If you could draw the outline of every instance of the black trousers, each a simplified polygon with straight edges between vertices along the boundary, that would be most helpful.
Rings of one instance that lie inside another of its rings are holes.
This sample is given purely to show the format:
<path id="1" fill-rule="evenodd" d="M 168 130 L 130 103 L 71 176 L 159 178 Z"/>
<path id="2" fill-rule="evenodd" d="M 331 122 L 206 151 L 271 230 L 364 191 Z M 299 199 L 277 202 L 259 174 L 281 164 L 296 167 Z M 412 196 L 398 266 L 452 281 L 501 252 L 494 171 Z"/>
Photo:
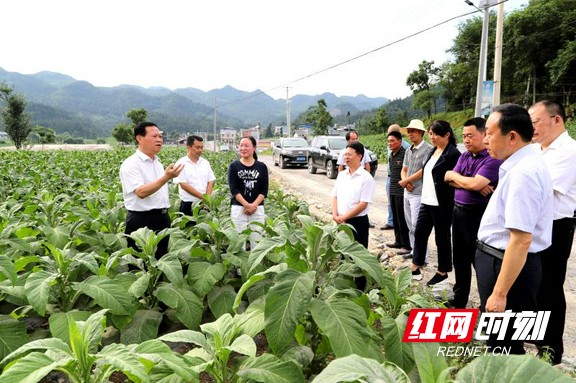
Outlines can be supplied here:
<path id="1" fill-rule="evenodd" d="M 146 227 L 156 232 L 160 231 L 171 226 L 171 222 L 168 214 L 167 209 L 154 209 L 154 210 L 142 212 L 132 211 L 128 211 L 126 217 L 126 226 L 125 233 L 129 234 L 143 227 Z M 169 235 L 160 241 L 157 247 L 156 254 L 156 258 L 159 259 L 168 252 Z M 134 240 L 129 237 L 127 237 L 128 246 L 138 251 L 140 250 L 137 246 Z"/>
<path id="2" fill-rule="evenodd" d="M 573 218 L 566 218 L 553 221 L 552 240 L 552 245 L 541 253 L 542 271 L 542 280 L 537 298 L 538 305 L 538 309 L 544 311 L 551 311 L 550 317 L 547 329 L 543 340 L 538 342 L 537 346 L 540 351 L 550 353 L 554 364 L 561 363 L 562 356 L 564 351 L 563 342 L 563 335 L 565 326 L 566 312 L 566 301 L 563 287 L 565 280 L 568 260 L 570 256 L 574 234 L 574 225 Z M 548 350 L 543 348 L 548 346 Z"/>
<path id="3" fill-rule="evenodd" d="M 452 271 L 452 255 L 451 236 L 450 229 L 452 221 L 452 214 L 453 206 L 433 206 L 421 204 L 415 228 L 414 238 L 413 263 L 419 266 L 424 266 L 429 236 L 430 236 L 433 227 L 435 232 L 435 240 L 438 252 L 438 271 L 443 272 L 448 272 Z"/>
<path id="4" fill-rule="evenodd" d="M 453 288 L 454 294 L 454 308 L 466 308 L 468 301 L 471 287 L 472 273 L 476 250 L 476 239 L 481 219 L 486 207 L 484 204 L 466 205 L 455 204 L 453 211 L 452 232 L 453 256 L 453 264 L 455 275 L 455 284 Z"/>
<path id="5" fill-rule="evenodd" d="M 506 310 L 512 310 L 512 312 L 531 311 L 537 311 L 537 296 L 540 285 L 542 270 L 540 258 L 540 253 L 529 253 L 524 266 L 507 295 Z M 502 266 L 503 261 L 493 256 L 477 250 L 475 256 L 475 261 L 478 287 L 481 303 L 481 311 L 485 311 L 485 307 L 487 300 L 492 293 Z M 487 341 L 487 345 L 491 350 L 495 347 L 510 347 L 511 354 L 526 354 L 523 345 L 524 341 L 512 340 L 511 338 L 514 332 L 513 321 L 511 320 L 503 340 L 497 340 L 497 334 L 491 335 Z"/>
<path id="6" fill-rule="evenodd" d="M 192 204 L 194 203 L 187 201 L 182 201 L 180 202 L 179 211 L 182 213 L 186 215 L 191 216 L 192 214 Z"/>
<path id="7" fill-rule="evenodd" d="M 354 235 L 354 239 L 361 244 L 366 248 L 368 248 L 369 228 L 369 220 L 367 215 L 359 216 L 348 219 L 346 223 L 354 227 L 355 231 Z"/>
<path id="8" fill-rule="evenodd" d="M 354 235 L 354 239 L 361 244 L 366 248 L 368 248 L 369 230 L 369 219 L 367 215 L 363 216 L 358 216 L 347 220 L 346 223 L 352 225 L 355 230 Z M 355 282 L 356 288 L 362 291 L 366 288 L 367 281 L 366 277 L 362 275 L 362 276 L 355 278 Z"/>
<path id="9" fill-rule="evenodd" d="M 406 223 L 404 212 L 404 198 L 403 194 L 401 195 L 391 195 L 390 200 L 394 225 L 395 242 L 402 247 L 400 248 L 411 249 L 409 238 L 409 230 Z"/>

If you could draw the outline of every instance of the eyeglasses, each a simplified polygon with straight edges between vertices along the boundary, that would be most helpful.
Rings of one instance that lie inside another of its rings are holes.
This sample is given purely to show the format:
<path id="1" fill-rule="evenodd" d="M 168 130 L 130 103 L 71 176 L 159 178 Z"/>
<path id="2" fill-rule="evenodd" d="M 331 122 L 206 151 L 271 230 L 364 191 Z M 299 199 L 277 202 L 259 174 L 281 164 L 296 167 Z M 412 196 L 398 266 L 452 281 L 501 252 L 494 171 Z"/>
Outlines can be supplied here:
<path id="1" fill-rule="evenodd" d="M 542 122 L 542 119 L 534 119 L 536 120 L 532 120 L 532 124 L 535 125 L 541 124 L 539 123 Z M 553 116 L 549 116 L 549 118 L 554 118 L 557 116 L 555 115 L 551 115 Z"/>

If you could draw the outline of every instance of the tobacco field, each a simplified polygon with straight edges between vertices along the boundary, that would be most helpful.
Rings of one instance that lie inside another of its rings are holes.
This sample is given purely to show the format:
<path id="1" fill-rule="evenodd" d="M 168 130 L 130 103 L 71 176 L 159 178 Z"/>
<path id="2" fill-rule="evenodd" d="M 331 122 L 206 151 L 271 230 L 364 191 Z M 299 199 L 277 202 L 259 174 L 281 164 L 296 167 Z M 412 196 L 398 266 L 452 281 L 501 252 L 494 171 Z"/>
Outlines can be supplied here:
<path id="1" fill-rule="evenodd" d="M 226 179 L 226 169 L 236 154 L 231 153 L 206 154 L 217 176 L 215 192 L 194 207 L 192 216 L 179 215 L 177 187 L 170 183 L 172 227 L 158 234 L 143 228 L 131 234 L 140 251 L 127 248 L 124 232 L 125 213 L 118 172 L 121 162 L 133 152 L 134 148 L 119 148 L 109 151 L 0 151 L 0 383 L 43 382 L 54 372 L 74 383 L 119 381 L 164 383 L 203 382 L 329 383 L 342 382 L 572 382 L 572 377 L 532 356 L 482 356 L 474 359 L 437 357 L 438 343 L 402 343 L 402 339 L 409 309 L 442 307 L 417 283 L 413 283 L 408 269 L 396 272 L 383 268 L 375 257 L 354 241 L 350 227 L 318 222 L 309 213 L 307 204 L 273 187 L 265 203 L 267 216 L 262 239 L 253 250 L 243 249 L 251 230 L 237 234 L 230 219 L 230 199 Z M 186 154 L 184 148 L 164 148 L 159 156 L 165 166 Z M 157 242 L 170 234 L 169 252 L 159 260 L 154 257 Z M 369 280 L 366 292 L 355 289 L 354 278 L 364 275 Z"/>

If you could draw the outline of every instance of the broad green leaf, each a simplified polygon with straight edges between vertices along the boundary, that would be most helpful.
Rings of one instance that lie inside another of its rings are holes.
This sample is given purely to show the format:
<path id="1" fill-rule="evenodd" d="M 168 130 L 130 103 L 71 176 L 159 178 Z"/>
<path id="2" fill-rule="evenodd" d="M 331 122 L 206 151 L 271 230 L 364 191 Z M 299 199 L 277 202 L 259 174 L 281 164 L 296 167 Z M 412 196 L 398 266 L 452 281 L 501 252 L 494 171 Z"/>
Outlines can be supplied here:
<path id="1" fill-rule="evenodd" d="M 271 238 L 269 237 L 264 237 L 256 246 L 250 253 L 248 260 L 248 277 L 250 277 L 253 273 L 256 268 L 261 266 L 263 260 L 269 253 L 273 251 L 277 248 L 283 247 L 286 243 L 286 238 L 276 237 Z"/>
<path id="2" fill-rule="evenodd" d="M 69 329 L 70 345 L 78 361 L 78 368 L 85 371 L 90 369 L 96 357 L 92 355 L 97 352 L 99 346 L 104 332 L 106 320 L 106 316 L 107 309 L 103 309 L 93 314 L 85 321 L 76 321 L 72 318 L 68 316 L 68 325 Z"/>
<path id="3" fill-rule="evenodd" d="M 209 293 L 207 298 L 209 307 L 212 312 L 216 318 L 221 316 L 226 313 L 233 313 L 233 305 L 236 295 L 233 286 L 229 285 L 225 285 L 223 286 L 215 286 Z"/>
<path id="4" fill-rule="evenodd" d="M 314 288 L 315 272 L 311 271 L 304 274 L 295 270 L 288 269 L 277 275 L 274 286 L 270 288 L 266 298 L 265 309 L 265 331 L 269 345 L 275 354 L 283 354 L 294 339 L 294 332 L 299 321 L 302 317 L 309 309 Z"/>
<path id="5" fill-rule="evenodd" d="M 184 342 L 196 344 L 206 350 L 211 349 L 204 334 L 198 331 L 186 330 L 180 330 L 170 333 L 166 334 L 158 338 L 158 340 L 170 342 Z"/>
<path id="6" fill-rule="evenodd" d="M 166 254 L 157 263 L 156 267 L 162 271 L 168 280 L 175 285 L 178 286 L 182 285 L 183 281 L 183 273 L 182 266 L 176 254 Z"/>
<path id="7" fill-rule="evenodd" d="M 264 305 L 264 299 L 259 299 L 251 304 L 242 314 L 236 314 L 233 318 L 241 332 L 250 336 L 254 337 L 259 333 L 264 330 L 265 326 Z"/>
<path id="8" fill-rule="evenodd" d="M 473 382 L 482 383 L 495 382 L 518 383 L 538 383 L 542 382 L 557 383 L 564 383 L 574 382 L 573 378 L 565 374 L 560 370 L 541 360 L 531 355 L 486 355 L 477 358 L 457 373 L 457 380 L 463 382 Z"/>
<path id="9" fill-rule="evenodd" d="M 173 285 L 164 283 L 156 290 L 156 294 L 157 298 L 168 306 L 176 310 L 176 316 L 187 328 L 192 329 L 197 328 L 200 324 L 204 308 L 203 301 L 195 295 L 193 291 L 185 287 L 177 288 Z"/>
<path id="10" fill-rule="evenodd" d="M 4 359 L 8 355 L 17 349 L 28 341 L 27 329 L 25 323 L 14 319 L 6 315 L 0 315 L 0 360 Z"/>
<path id="11" fill-rule="evenodd" d="M 238 331 L 238 327 L 230 314 L 224 314 L 215 321 L 209 323 L 205 323 L 200 326 L 201 330 L 205 333 L 211 335 L 214 340 L 216 347 L 227 346 L 231 344 L 234 339 L 237 335 Z"/>
<path id="12" fill-rule="evenodd" d="M 310 347 L 306 346 L 297 346 L 289 349 L 281 358 L 283 361 L 291 360 L 297 363 L 302 367 L 308 366 L 312 361 L 314 357 L 314 353 Z"/>
<path id="13" fill-rule="evenodd" d="M 144 341 L 157 338 L 158 330 L 163 317 L 160 312 L 153 310 L 138 310 L 132 317 L 132 321 L 122 329 L 120 341 L 124 344 L 138 344 Z"/>
<path id="14" fill-rule="evenodd" d="M 313 299 L 310 308 L 314 320 L 324 335 L 329 339 L 331 347 L 337 358 L 353 354 L 364 356 L 368 356 L 368 349 L 367 345 L 371 339 L 368 330 L 367 320 L 365 312 L 357 305 L 349 300 L 341 298 L 337 298 L 326 302 L 318 299 Z"/>
<path id="15" fill-rule="evenodd" d="M 103 276 L 91 276 L 83 282 L 78 285 L 79 291 L 91 297 L 100 307 L 109 309 L 112 314 L 121 315 L 131 315 L 136 309 L 137 303 L 133 296 L 131 296 L 125 288 L 110 278 Z"/>
<path id="16" fill-rule="evenodd" d="M 303 383 L 306 381 L 301 368 L 299 365 L 292 361 L 283 361 L 272 355 L 265 354 L 260 357 L 247 359 L 240 367 L 237 373 L 238 376 L 258 382 L 269 383 Z"/>
<path id="17" fill-rule="evenodd" d="M 232 309 L 236 311 L 240 304 L 243 296 L 246 291 L 255 284 L 262 280 L 266 278 L 268 274 L 277 274 L 287 269 L 287 265 L 285 263 L 281 263 L 273 266 L 264 271 L 258 273 L 251 276 L 241 287 L 237 295 Z"/>
<path id="18" fill-rule="evenodd" d="M 59 367 L 64 366 L 70 362 L 73 358 L 63 358 L 58 360 L 54 360 L 48 356 L 38 352 L 33 352 L 20 359 L 15 363 L 9 366 L 9 368 L 5 369 L 0 377 L 0 383 L 37 383 L 49 373 Z"/>
<path id="19" fill-rule="evenodd" d="M 46 237 L 47 241 L 57 249 L 64 249 L 70 238 L 70 229 L 64 226 L 59 226 L 54 228 L 49 226 L 44 226 L 43 231 Z"/>
<path id="20" fill-rule="evenodd" d="M 112 344 L 101 351 L 98 355 L 98 359 L 95 365 L 105 367 L 109 366 L 113 367 L 113 370 L 123 372 L 130 380 L 132 382 L 136 383 L 147 382 L 147 372 L 144 365 L 139 360 L 141 356 L 132 354 L 124 345 L 118 344 Z"/>
<path id="21" fill-rule="evenodd" d="M 128 291 L 133 297 L 138 298 L 142 297 L 144 295 L 148 288 L 151 276 L 148 272 L 144 272 L 139 276 L 137 280 L 132 283 L 128 289 Z"/>
<path id="22" fill-rule="evenodd" d="M 97 259 L 98 255 L 96 253 L 92 252 L 93 253 L 83 253 L 77 254 L 76 258 L 75 256 L 75 261 L 85 266 L 92 274 L 97 275 L 99 274 L 99 265 Z"/>
<path id="23" fill-rule="evenodd" d="M 413 345 L 414 356 L 419 375 L 423 382 L 440 382 L 440 377 L 448 367 L 444 355 L 438 355 L 438 350 L 439 344 L 431 342 L 415 342 Z"/>
<path id="24" fill-rule="evenodd" d="M 358 267 L 366 272 L 376 281 L 379 286 L 383 286 L 384 282 L 382 268 L 377 258 L 373 255 L 365 248 L 361 244 L 354 242 L 341 249 L 342 254 L 349 256 Z"/>
<path id="25" fill-rule="evenodd" d="M 406 315 L 400 315 L 396 320 L 384 313 L 381 319 L 382 331 L 384 338 L 383 344 L 387 360 L 397 365 L 405 371 L 409 372 L 413 369 L 415 361 L 412 347 L 412 343 L 406 343 L 402 342 L 403 335 L 406 324 Z"/>
<path id="26" fill-rule="evenodd" d="M 31 273 L 26 280 L 25 285 L 26 296 L 34 309 L 39 315 L 44 316 L 46 311 L 46 307 L 50 297 L 50 291 L 52 286 L 55 282 L 57 275 L 53 273 L 43 270 Z"/>
<path id="27" fill-rule="evenodd" d="M 330 383 L 349 382 L 382 383 L 408 383 L 411 381 L 403 370 L 391 363 L 380 364 L 375 360 L 361 357 L 357 355 L 350 355 L 350 356 L 339 358 L 333 361 L 318 375 L 312 381 L 312 383 Z"/>
<path id="28" fill-rule="evenodd" d="M 61 312 L 50 315 L 49 320 L 49 328 L 51 333 L 53 337 L 58 338 L 68 344 L 70 340 L 69 335 L 69 328 L 68 324 L 69 318 L 75 321 L 85 321 L 90 316 L 90 312 L 84 311 L 79 311 L 76 310 L 68 312 Z"/>
<path id="29" fill-rule="evenodd" d="M 27 256 L 23 257 L 20 257 L 15 260 L 14 261 L 14 267 L 16 272 L 19 272 L 26 269 L 27 268 L 29 264 L 38 263 L 39 261 L 39 257 L 35 256 Z"/>
<path id="30" fill-rule="evenodd" d="M 256 345 L 254 341 L 250 336 L 243 334 L 233 340 L 232 345 L 225 347 L 231 351 L 236 352 L 240 354 L 249 356 L 254 357 L 256 356 Z"/>
<path id="31" fill-rule="evenodd" d="M 188 267 L 187 279 L 193 290 L 199 297 L 203 297 L 210 292 L 216 283 L 222 279 L 226 272 L 224 265 L 221 263 L 212 264 L 207 262 L 191 262 Z"/>
<path id="32" fill-rule="evenodd" d="M 17 276 L 17 274 L 14 265 L 10 259 L 6 256 L 4 255 L 0 255 L 0 274 L 10 281 L 13 285 L 16 284 Z"/>
<path id="33" fill-rule="evenodd" d="M 21 355 L 28 353 L 29 351 L 42 350 L 50 350 L 55 352 L 59 354 L 66 354 L 72 356 L 72 351 L 68 345 L 61 340 L 57 338 L 46 338 L 28 342 L 26 343 L 10 354 L 4 358 L 3 363 L 14 359 Z"/>

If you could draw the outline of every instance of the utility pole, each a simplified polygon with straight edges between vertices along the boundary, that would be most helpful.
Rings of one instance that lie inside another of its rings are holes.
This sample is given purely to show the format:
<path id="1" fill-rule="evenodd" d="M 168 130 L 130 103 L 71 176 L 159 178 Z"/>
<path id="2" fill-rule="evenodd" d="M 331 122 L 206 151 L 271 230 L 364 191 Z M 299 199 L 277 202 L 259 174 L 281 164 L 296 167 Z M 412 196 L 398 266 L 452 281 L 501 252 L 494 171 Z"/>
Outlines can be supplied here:
<path id="1" fill-rule="evenodd" d="M 495 49 L 494 74 L 494 92 L 493 90 L 494 98 L 494 106 L 500 105 L 501 81 L 501 66 L 502 58 L 503 36 L 504 3 L 502 2 L 498 5 Z"/>
<path id="2" fill-rule="evenodd" d="M 213 138 L 214 152 L 216 152 L 218 151 L 216 135 L 217 134 L 216 125 L 216 96 L 214 99 L 214 105 L 213 124 L 213 132 L 214 136 Z"/>
<path id="3" fill-rule="evenodd" d="M 290 121 L 291 115 L 290 108 L 291 104 L 291 100 L 289 97 L 289 87 L 286 87 L 286 95 L 287 93 L 286 100 L 286 113 L 287 129 L 288 137 L 291 137 L 291 119 Z"/>
<path id="4" fill-rule="evenodd" d="M 486 79 L 487 53 L 488 33 L 489 25 L 489 0 L 482 0 L 479 7 L 483 7 L 484 16 L 482 30 L 480 51 L 479 66 L 477 82 L 477 88 L 475 108 L 475 116 L 480 118 L 482 101 L 483 89 L 483 83 Z"/>

